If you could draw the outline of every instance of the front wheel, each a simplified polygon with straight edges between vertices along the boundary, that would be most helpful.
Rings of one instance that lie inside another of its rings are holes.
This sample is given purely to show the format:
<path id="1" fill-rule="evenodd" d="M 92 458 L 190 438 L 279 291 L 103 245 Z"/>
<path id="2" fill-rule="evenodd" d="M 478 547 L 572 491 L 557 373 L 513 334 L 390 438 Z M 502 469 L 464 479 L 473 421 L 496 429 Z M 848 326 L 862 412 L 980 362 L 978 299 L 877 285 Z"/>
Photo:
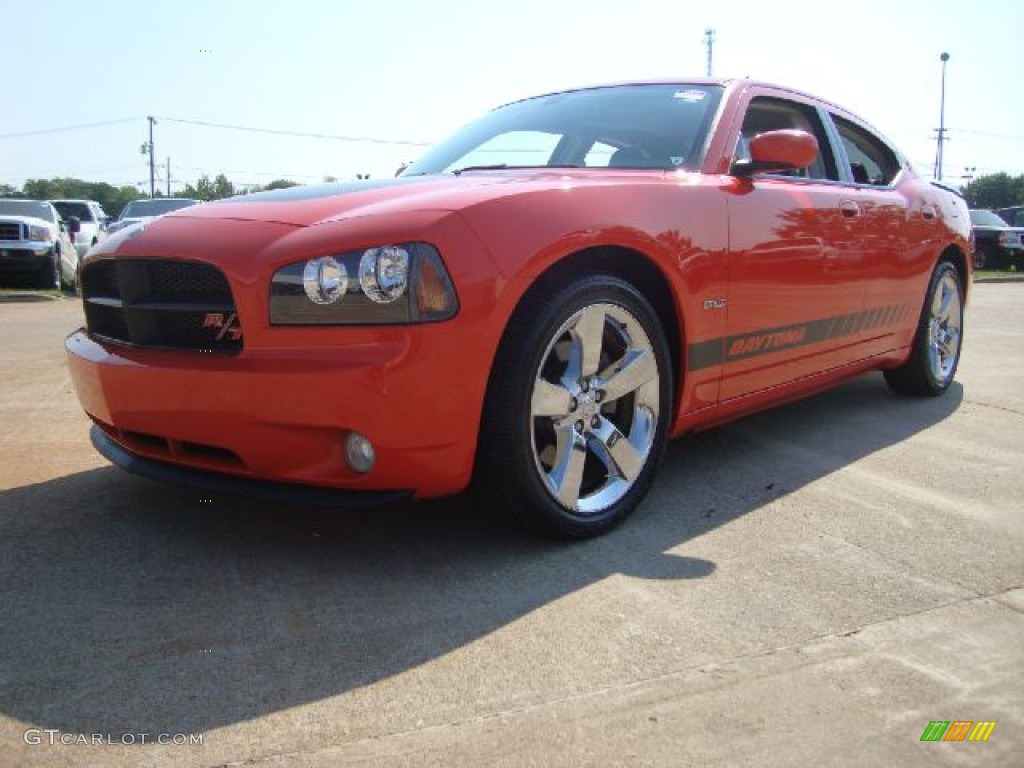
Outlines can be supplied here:
<path id="1" fill-rule="evenodd" d="M 504 515 L 536 531 L 574 539 L 604 534 L 627 517 L 647 494 L 664 450 L 672 408 L 672 373 L 667 342 L 659 318 L 647 300 L 631 285 L 615 277 L 597 274 L 580 277 L 565 285 L 539 285 L 523 300 L 506 329 L 492 372 L 479 440 L 477 484 Z"/>
<path id="2" fill-rule="evenodd" d="M 35 287 L 44 290 L 60 290 L 61 286 L 61 258 L 59 250 L 55 248 L 52 252 L 49 262 L 40 268 L 35 278 Z"/>
<path id="3" fill-rule="evenodd" d="M 972 257 L 973 267 L 979 270 L 987 268 L 988 264 L 988 257 L 986 252 L 981 246 L 975 246 L 975 247 L 972 253 Z"/>
<path id="4" fill-rule="evenodd" d="M 951 262 L 942 260 L 936 266 L 931 278 L 912 346 L 911 356 L 902 366 L 884 372 L 885 379 L 893 390 L 904 394 L 934 396 L 944 393 L 952 383 L 958 366 L 961 351 L 963 320 L 963 287 L 960 274 Z"/>

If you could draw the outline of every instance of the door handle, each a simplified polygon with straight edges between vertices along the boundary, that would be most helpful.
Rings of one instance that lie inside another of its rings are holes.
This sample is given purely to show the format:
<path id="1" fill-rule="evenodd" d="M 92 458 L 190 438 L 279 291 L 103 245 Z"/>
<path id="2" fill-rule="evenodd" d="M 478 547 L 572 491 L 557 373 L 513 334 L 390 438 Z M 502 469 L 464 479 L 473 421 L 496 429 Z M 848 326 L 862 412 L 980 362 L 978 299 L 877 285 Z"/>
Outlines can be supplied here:
<path id="1" fill-rule="evenodd" d="M 840 202 L 839 207 L 844 217 L 851 218 L 857 217 L 861 211 L 860 206 L 854 201 L 847 200 Z"/>

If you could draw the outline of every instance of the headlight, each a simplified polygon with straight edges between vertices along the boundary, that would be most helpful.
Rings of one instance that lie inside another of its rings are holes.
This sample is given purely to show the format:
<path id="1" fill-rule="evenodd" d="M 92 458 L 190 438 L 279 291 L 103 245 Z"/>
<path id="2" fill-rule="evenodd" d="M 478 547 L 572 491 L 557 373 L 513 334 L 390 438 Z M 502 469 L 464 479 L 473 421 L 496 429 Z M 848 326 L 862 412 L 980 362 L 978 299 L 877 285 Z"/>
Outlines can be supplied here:
<path id="1" fill-rule="evenodd" d="M 360 325 L 413 323 L 445 320 L 454 316 L 458 308 L 455 292 L 448 274 L 436 249 L 429 244 L 416 242 L 385 245 L 369 249 L 333 254 L 290 264 L 278 270 L 273 277 L 270 289 L 270 323 L 278 325 L 322 325 L 341 324 Z"/>
<path id="2" fill-rule="evenodd" d="M 52 242 L 53 238 L 52 232 L 49 228 L 42 226 L 30 225 L 28 229 L 29 231 L 29 240 L 34 241 Z"/>
<path id="3" fill-rule="evenodd" d="M 344 266 L 336 261 L 333 257 L 328 256 L 307 261 L 303 271 L 303 286 L 306 296 L 315 304 L 332 304 L 344 295 L 347 289 L 348 281 L 348 276 Z"/>

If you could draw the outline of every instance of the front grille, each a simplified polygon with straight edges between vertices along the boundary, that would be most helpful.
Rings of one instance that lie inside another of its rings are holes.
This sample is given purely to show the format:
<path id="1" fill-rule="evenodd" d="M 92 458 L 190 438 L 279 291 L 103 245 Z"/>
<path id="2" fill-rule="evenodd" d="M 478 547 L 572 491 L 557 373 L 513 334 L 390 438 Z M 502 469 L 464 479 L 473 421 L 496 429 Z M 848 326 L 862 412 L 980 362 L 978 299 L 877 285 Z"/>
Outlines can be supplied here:
<path id="1" fill-rule="evenodd" d="M 16 222 L 0 222 L 0 241 L 17 241 L 22 239 L 21 232 L 21 225 Z"/>
<path id="2" fill-rule="evenodd" d="M 207 352 L 238 352 L 242 347 L 242 334 L 230 287 L 224 274 L 214 266 L 202 262 L 161 259 L 103 259 L 84 266 L 81 276 L 81 289 L 89 334 L 134 346 L 193 350 Z"/>

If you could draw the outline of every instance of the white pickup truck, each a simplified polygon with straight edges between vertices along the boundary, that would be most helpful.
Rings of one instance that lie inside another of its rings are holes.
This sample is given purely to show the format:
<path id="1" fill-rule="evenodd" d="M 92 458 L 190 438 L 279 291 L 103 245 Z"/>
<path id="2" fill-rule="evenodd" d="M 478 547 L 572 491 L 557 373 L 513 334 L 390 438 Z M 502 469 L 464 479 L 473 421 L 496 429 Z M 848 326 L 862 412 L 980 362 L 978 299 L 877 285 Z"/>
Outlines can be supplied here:
<path id="1" fill-rule="evenodd" d="M 10 276 L 28 277 L 37 289 L 58 289 L 63 286 L 75 287 L 78 262 L 78 254 L 58 213 L 52 204 L 40 201 L 4 198 L 0 200 L 0 279 Z"/>

